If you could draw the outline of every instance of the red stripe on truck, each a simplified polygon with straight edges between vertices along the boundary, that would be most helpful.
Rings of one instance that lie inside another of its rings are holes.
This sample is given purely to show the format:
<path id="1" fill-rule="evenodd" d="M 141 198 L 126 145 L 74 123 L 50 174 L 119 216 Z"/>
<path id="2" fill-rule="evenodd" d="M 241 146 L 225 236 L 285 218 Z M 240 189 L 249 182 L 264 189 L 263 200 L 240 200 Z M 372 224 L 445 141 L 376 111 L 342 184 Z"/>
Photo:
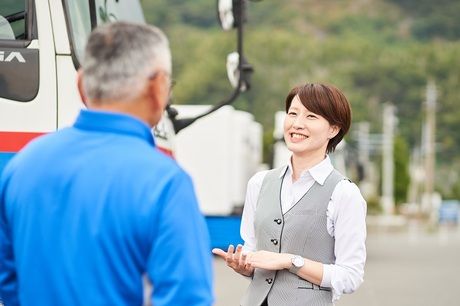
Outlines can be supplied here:
<path id="1" fill-rule="evenodd" d="M 15 153 L 22 149 L 26 144 L 35 138 L 47 133 L 25 132 L 0 132 L 0 152 L 4 152 Z M 158 149 L 165 154 L 174 158 L 172 150 L 157 146 Z"/>
<path id="2" fill-rule="evenodd" d="M 173 159 L 174 157 L 174 155 L 172 150 L 157 146 L 157 147 L 160 151 L 168 156 L 172 157 Z"/>
<path id="3" fill-rule="evenodd" d="M 11 153 L 17 152 L 23 148 L 26 144 L 35 138 L 45 134 L 46 133 L 28 132 L 0 132 L 0 151 L 3 152 L 13 152 Z"/>

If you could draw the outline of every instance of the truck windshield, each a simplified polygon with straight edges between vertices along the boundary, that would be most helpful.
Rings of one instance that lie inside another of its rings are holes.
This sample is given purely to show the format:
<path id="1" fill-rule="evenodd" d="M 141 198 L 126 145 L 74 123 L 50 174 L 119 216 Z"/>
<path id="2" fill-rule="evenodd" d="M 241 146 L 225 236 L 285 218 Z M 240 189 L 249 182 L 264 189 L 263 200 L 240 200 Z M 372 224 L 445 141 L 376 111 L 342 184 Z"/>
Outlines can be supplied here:
<path id="1" fill-rule="evenodd" d="M 0 6 L 0 39 L 14 40 L 19 39 L 25 39 L 25 34 L 26 30 L 25 25 L 25 14 L 26 4 L 25 0 L 17 1 L 19 0 L 2 0 L 2 4 Z"/>
<path id="2" fill-rule="evenodd" d="M 72 42 L 73 52 L 78 64 L 82 59 L 86 42 L 92 28 L 93 27 L 104 23 L 123 20 L 144 23 L 145 21 L 141 6 L 139 0 L 95 0 L 81 1 L 67 0 L 65 3 L 66 11 L 69 21 L 68 26 L 69 32 L 69 36 Z"/>

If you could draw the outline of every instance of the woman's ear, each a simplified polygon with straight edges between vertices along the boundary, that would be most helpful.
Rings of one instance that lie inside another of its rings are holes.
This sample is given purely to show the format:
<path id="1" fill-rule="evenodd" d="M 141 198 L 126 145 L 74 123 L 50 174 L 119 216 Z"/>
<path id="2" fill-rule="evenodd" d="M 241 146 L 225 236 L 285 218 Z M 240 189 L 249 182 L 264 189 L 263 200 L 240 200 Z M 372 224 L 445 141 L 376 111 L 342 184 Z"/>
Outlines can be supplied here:
<path id="1" fill-rule="evenodd" d="M 331 139 L 335 137 L 339 132 L 340 131 L 340 127 L 339 127 L 335 125 L 331 125 L 330 128 L 329 133 L 329 137 L 327 138 Z"/>
<path id="2" fill-rule="evenodd" d="M 82 101 L 85 106 L 89 106 L 87 105 L 86 96 L 83 87 L 83 73 L 81 67 L 77 72 L 77 85 L 79 94 Z"/>

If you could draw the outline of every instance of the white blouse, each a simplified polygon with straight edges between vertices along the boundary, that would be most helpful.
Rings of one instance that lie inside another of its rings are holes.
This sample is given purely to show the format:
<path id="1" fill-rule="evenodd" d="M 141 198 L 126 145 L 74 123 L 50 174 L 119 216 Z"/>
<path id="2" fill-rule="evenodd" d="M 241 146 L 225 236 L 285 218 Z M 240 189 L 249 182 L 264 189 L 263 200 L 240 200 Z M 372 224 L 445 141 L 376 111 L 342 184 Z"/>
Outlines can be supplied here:
<path id="1" fill-rule="evenodd" d="M 323 277 L 321 287 L 332 287 L 333 297 L 333 302 L 339 299 L 342 294 L 354 292 L 363 282 L 364 268 L 366 257 L 365 241 L 366 237 L 366 225 L 365 220 L 367 207 L 358 187 L 353 183 L 347 180 L 342 180 L 335 188 L 327 208 L 327 230 L 330 235 L 335 238 L 335 264 L 323 264 Z M 328 155 L 323 161 L 302 173 L 299 179 L 292 183 L 292 166 L 290 162 L 286 167 L 288 168 L 282 184 L 281 193 L 281 204 L 283 213 L 287 212 L 312 186 L 315 181 L 322 185 L 334 168 Z M 241 236 L 244 241 L 244 251 L 256 251 L 256 242 L 254 226 L 254 219 L 258 197 L 262 183 L 268 171 L 262 171 L 255 174 L 248 182 L 247 190 L 241 225 Z M 281 170 L 280 178 L 285 173 Z"/>

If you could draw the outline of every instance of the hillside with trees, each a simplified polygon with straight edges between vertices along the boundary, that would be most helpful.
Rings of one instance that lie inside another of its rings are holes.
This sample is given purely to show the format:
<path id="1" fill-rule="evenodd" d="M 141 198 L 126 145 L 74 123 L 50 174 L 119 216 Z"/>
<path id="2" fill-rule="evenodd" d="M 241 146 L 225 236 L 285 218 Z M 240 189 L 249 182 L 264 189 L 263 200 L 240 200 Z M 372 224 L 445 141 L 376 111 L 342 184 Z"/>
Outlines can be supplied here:
<path id="1" fill-rule="evenodd" d="M 235 104 L 236 108 L 250 111 L 264 126 L 267 144 L 270 144 L 274 112 L 282 109 L 286 93 L 293 85 L 304 82 L 325 82 L 335 84 L 345 92 L 352 104 L 353 110 L 353 122 L 370 121 L 372 133 L 381 133 L 383 103 L 393 103 L 397 108 L 398 124 L 397 129 L 399 146 L 410 152 L 421 146 L 426 84 L 430 79 L 436 83 L 438 95 L 437 116 L 437 187 L 445 196 L 460 198 L 460 185 L 458 178 L 460 170 L 460 102 L 460 2 L 453 0 L 333 0 L 296 0 L 284 1 L 266 0 L 259 2 L 248 2 L 248 20 L 245 31 L 245 55 L 255 68 L 251 90 L 240 97 Z M 226 55 L 236 48 L 235 31 L 222 32 L 216 18 L 216 1 L 210 0 L 181 1 L 177 0 L 144 0 L 143 4 L 148 22 L 159 26 L 165 30 L 170 38 L 173 52 L 175 86 L 174 91 L 174 104 L 216 104 L 232 91 L 226 77 L 225 64 Z M 351 134 L 347 140 L 353 145 Z"/>

